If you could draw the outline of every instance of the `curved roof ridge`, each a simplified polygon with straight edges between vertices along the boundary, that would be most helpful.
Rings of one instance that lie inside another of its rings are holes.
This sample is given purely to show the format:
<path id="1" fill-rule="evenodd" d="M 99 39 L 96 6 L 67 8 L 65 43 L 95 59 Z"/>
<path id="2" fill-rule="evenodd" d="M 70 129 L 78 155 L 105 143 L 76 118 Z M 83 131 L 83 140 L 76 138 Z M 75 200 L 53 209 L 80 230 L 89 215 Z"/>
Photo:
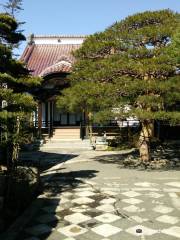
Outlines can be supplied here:
<path id="1" fill-rule="evenodd" d="M 61 73 L 59 72 L 68 73 L 71 71 L 72 65 L 70 62 L 64 60 L 60 60 L 62 61 L 57 62 L 54 64 L 44 69 L 39 75 L 40 77 L 44 77 L 51 74 L 56 73 Z"/>
<path id="2" fill-rule="evenodd" d="M 62 34 L 58 35 L 42 35 L 44 34 L 36 35 L 32 34 L 27 38 L 29 38 L 33 36 L 33 38 L 86 38 L 90 35 L 76 35 L 70 34 L 68 35 L 69 34 L 65 35 L 65 34 L 60 35 Z"/>

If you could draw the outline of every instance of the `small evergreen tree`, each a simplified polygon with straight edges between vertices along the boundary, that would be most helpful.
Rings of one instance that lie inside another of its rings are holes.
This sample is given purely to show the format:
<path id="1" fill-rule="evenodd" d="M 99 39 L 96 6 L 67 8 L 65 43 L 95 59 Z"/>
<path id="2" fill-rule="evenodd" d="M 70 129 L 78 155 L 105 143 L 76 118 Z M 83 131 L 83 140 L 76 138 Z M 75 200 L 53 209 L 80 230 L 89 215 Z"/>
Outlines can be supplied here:
<path id="1" fill-rule="evenodd" d="M 23 10 L 22 5 L 22 0 L 9 0 L 4 4 L 3 5 L 3 6 L 6 12 L 10 14 L 11 16 L 15 17 L 15 14 L 20 11 Z"/>
<path id="2" fill-rule="evenodd" d="M 113 90 L 112 90 L 114 86 L 110 84 L 102 84 L 98 82 L 93 82 L 81 81 L 74 85 L 69 88 L 66 88 L 62 93 L 62 95 L 57 98 L 57 106 L 62 109 L 71 112 L 81 112 L 86 114 L 86 119 L 88 126 L 88 131 L 91 141 L 92 133 L 92 125 L 95 120 L 96 122 L 98 117 L 97 113 L 101 113 L 100 120 L 99 122 L 105 120 L 107 120 L 107 109 L 111 108 L 112 106 L 112 98 L 113 98 L 112 94 Z M 103 114 L 103 118 L 102 120 L 102 116 Z"/>
<path id="3" fill-rule="evenodd" d="M 179 14 L 173 12 L 169 10 L 153 11 L 149 11 L 131 16 L 122 21 L 116 23 L 104 31 L 88 37 L 80 49 L 75 52 L 75 56 L 77 60 L 70 78 L 74 84 L 81 82 L 108 84 L 114 85 L 113 92 L 107 97 L 113 96 L 112 101 L 112 106 L 120 110 L 115 112 L 119 118 L 123 118 L 128 115 L 137 117 L 141 122 L 142 129 L 139 138 L 139 148 L 141 159 L 145 164 L 151 159 L 150 152 L 150 141 L 153 135 L 154 120 L 166 120 L 172 123 L 180 122 L 180 113 L 176 106 L 180 99 L 179 58 L 179 53 L 180 49 L 179 42 Z M 130 112 L 122 111 L 130 105 Z M 103 100 L 106 101 L 106 95 Z M 71 98 L 68 103 L 71 104 Z"/>
<path id="4" fill-rule="evenodd" d="M 28 121 L 31 113 L 36 106 L 36 103 L 33 98 L 29 93 L 31 93 L 33 88 L 34 87 L 40 84 L 40 79 L 31 77 L 29 72 L 23 64 L 23 63 L 17 60 L 13 59 L 12 54 L 12 46 L 19 43 L 21 41 L 25 40 L 25 37 L 18 30 L 18 24 L 14 18 L 8 14 L 0 13 L 0 113 L 1 135 L 1 142 L 6 146 L 7 154 L 7 166 L 9 171 L 13 170 L 16 165 L 16 162 L 18 158 L 19 145 L 22 141 L 23 133 L 23 123 Z"/>

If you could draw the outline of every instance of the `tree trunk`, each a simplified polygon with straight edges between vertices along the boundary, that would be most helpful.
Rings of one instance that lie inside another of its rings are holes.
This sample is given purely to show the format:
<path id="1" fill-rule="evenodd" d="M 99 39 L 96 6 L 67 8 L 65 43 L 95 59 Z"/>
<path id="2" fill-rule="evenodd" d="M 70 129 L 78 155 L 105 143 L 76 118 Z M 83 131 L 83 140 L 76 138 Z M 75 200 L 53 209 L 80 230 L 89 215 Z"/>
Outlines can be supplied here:
<path id="1" fill-rule="evenodd" d="M 142 122 L 142 128 L 140 133 L 139 142 L 139 147 L 140 157 L 143 164 L 147 165 L 151 160 L 150 145 L 150 141 L 152 137 L 154 134 L 154 125 L 153 121 L 147 120 Z"/>
<path id="2" fill-rule="evenodd" d="M 14 171 L 17 165 L 17 162 L 19 154 L 19 144 L 18 139 L 19 141 L 20 125 L 20 119 L 18 116 L 15 120 L 14 125 L 16 137 L 16 140 L 12 142 L 10 140 L 8 145 L 7 148 L 7 166 L 8 172 L 10 172 Z"/>
<path id="3" fill-rule="evenodd" d="M 14 169 L 17 165 L 17 161 L 19 156 L 19 143 L 16 139 L 16 141 L 13 145 L 13 152 L 12 157 L 13 165 Z M 17 117 L 16 122 L 16 137 L 17 135 L 19 139 L 20 127 L 20 119 L 21 118 Z"/>
<path id="4" fill-rule="evenodd" d="M 92 137 L 93 133 L 92 126 L 92 113 L 90 113 L 92 112 L 88 113 L 88 129 L 90 141 L 91 144 L 92 142 Z"/>

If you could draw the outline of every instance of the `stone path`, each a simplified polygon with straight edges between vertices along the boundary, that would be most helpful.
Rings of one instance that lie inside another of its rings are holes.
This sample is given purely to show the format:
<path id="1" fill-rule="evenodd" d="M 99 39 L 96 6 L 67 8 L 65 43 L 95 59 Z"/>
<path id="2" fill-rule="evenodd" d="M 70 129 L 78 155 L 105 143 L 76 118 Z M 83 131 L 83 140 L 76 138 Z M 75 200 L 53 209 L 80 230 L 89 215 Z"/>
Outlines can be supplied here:
<path id="1" fill-rule="evenodd" d="M 69 152 L 67 156 L 69 160 L 62 164 L 56 165 L 41 175 L 44 182 L 44 192 L 39 198 L 44 200 L 35 217 L 29 221 L 29 222 L 17 238 L 17 240 L 118 240 L 122 239 L 131 240 L 139 239 L 144 240 L 148 239 L 169 240 L 175 240 L 180 239 L 180 175 L 178 170 L 164 171 L 140 171 L 121 168 L 117 160 L 122 158 L 118 153 L 86 151 L 88 152 Z"/>

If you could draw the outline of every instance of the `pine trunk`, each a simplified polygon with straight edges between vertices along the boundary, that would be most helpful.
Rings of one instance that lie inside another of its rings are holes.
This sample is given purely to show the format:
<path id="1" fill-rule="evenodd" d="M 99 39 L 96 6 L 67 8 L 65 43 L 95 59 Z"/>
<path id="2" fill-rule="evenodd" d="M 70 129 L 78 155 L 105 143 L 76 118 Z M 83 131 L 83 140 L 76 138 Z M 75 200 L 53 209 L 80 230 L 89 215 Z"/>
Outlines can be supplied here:
<path id="1" fill-rule="evenodd" d="M 153 136 L 154 132 L 154 123 L 151 121 L 145 121 L 143 122 L 142 123 L 142 128 L 140 133 L 139 142 L 139 148 L 140 156 L 142 163 L 146 165 L 147 164 L 151 161 L 150 145 L 150 141 Z"/>
<path id="2" fill-rule="evenodd" d="M 92 112 L 88 113 L 88 129 L 89 135 L 90 143 L 92 143 L 92 137 L 93 133 L 92 126 L 92 113 L 90 113 Z"/>

